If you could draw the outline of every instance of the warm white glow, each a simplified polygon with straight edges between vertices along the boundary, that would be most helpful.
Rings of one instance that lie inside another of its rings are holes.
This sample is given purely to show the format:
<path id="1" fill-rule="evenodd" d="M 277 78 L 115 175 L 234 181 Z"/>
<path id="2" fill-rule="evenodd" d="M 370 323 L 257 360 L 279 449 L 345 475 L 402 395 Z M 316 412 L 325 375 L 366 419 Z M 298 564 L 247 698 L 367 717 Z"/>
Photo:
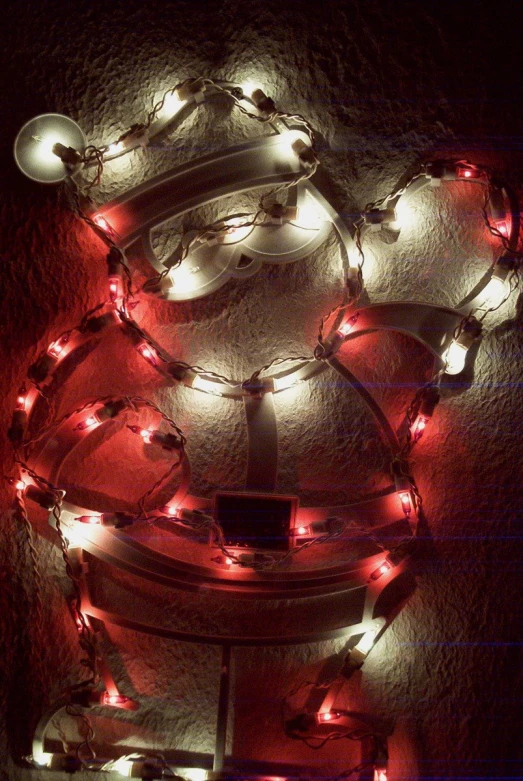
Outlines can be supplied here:
<path id="1" fill-rule="evenodd" d="M 186 100 L 180 100 L 175 93 L 169 93 L 165 98 L 163 107 L 160 113 L 160 117 L 163 119 L 174 117 L 181 109 L 186 104 Z"/>
<path id="2" fill-rule="evenodd" d="M 508 292 L 506 281 L 496 276 L 492 276 L 480 295 L 481 299 L 481 306 L 489 308 L 494 308 L 500 305 L 504 300 Z"/>
<path id="3" fill-rule="evenodd" d="M 42 767 L 49 767 L 51 762 L 53 758 L 53 754 L 48 752 L 38 751 L 33 753 L 32 758 L 34 762 Z"/>
<path id="4" fill-rule="evenodd" d="M 53 165 L 58 158 L 53 152 L 53 148 L 56 143 L 61 143 L 65 145 L 61 137 L 57 134 L 50 134 L 42 137 L 38 136 L 33 136 L 33 139 L 37 145 L 36 150 L 37 157 L 44 165 L 49 164 Z"/>
<path id="5" fill-rule="evenodd" d="M 458 374 L 464 369 L 468 348 L 454 340 L 442 357 L 446 364 L 445 369 L 445 373 L 452 375 Z"/>
<path id="6" fill-rule="evenodd" d="M 322 225 L 327 219 L 326 213 L 322 206 L 311 196 L 308 193 L 307 196 L 298 208 L 298 214 L 296 219 L 292 221 L 295 224 L 306 229 L 314 229 L 319 230 Z"/>
<path id="7" fill-rule="evenodd" d="M 297 384 L 298 380 L 295 374 L 290 374 L 282 377 L 276 378 L 276 376 L 273 380 L 274 391 L 280 391 L 285 390 L 292 387 Z"/>
<path id="8" fill-rule="evenodd" d="M 107 154 L 110 155 L 114 155 L 118 154 L 123 151 L 124 147 L 124 143 L 120 141 L 110 144 L 107 150 Z"/>
<path id="9" fill-rule="evenodd" d="M 385 623 L 385 619 L 377 619 L 373 627 L 364 634 L 355 647 L 360 653 L 367 655 L 373 646 L 378 635 Z"/>
<path id="10" fill-rule="evenodd" d="M 183 777 L 191 781 L 205 781 L 207 777 L 207 771 L 203 769 L 197 768 L 183 768 Z"/>
<path id="11" fill-rule="evenodd" d="M 198 286 L 195 275 L 200 270 L 199 266 L 189 267 L 182 263 L 179 267 L 170 271 L 169 274 L 172 284 L 171 292 L 178 294 L 185 294 L 195 290 Z"/>
<path id="12" fill-rule="evenodd" d="M 259 84 L 251 81 L 246 81 L 240 85 L 245 96 L 250 98 L 255 90 L 259 89 L 265 91 L 263 87 Z"/>
<path id="13" fill-rule="evenodd" d="M 395 207 L 396 220 L 387 224 L 393 230 L 401 230 L 410 229 L 416 226 L 417 222 L 416 212 L 406 197 L 400 197 L 400 198 Z"/>
<path id="14" fill-rule="evenodd" d="M 110 768 L 111 772 L 116 772 L 125 777 L 131 777 L 133 761 L 123 758 L 121 758 L 112 763 Z"/>
<path id="15" fill-rule="evenodd" d="M 310 146 L 310 140 L 309 136 L 305 133 L 301 131 L 294 130 L 290 130 L 282 133 L 280 137 L 286 152 L 290 155 L 295 156 L 296 154 L 293 149 L 292 146 L 295 141 L 300 140 L 304 142 L 308 146 Z"/>
<path id="16" fill-rule="evenodd" d="M 218 395 L 222 395 L 221 384 L 217 382 L 203 378 L 201 375 L 196 375 L 192 383 L 192 387 L 212 394 Z"/>

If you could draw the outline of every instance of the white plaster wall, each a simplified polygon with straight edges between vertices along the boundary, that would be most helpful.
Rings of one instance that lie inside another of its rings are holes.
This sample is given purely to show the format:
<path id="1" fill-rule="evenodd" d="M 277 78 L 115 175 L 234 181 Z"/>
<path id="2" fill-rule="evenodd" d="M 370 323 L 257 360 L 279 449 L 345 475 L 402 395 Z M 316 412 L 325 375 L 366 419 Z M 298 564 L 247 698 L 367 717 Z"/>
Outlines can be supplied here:
<path id="1" fill-rule="evenodd" d="M 100 143 L 135 121 L 158 93 L 183 77 L 198 74 L 263 83 L 281 106 L 304 113 L 318 130 L 320 155 L 331 182 L 333 203 L 347 217 L 389 189 L 423 157 L 457 155 L 497 167 L 516 188 L 521 178 L 521 112 L 518 100 L 517 2 L 494 9 L 487 3 L 290 3 L 230 1 L 201 3 L 7 3 L 4 12 L 2 159 L 5 185 L 1 196 L 2 252 L 2 411 L 5 431 L 16 392 L 37 352 L 106 294 L 104 249 L 70 214 L 58 189 L 35 185 L 19 175 L 10 154 L 18 127 L 35 114 L 57 110 L 77 119 L 91 142 Z M 520 551 L 516 546 L 521 476 L 521 320 L 514 300 L 488 321 L 490 328 L 479 348 L 473 384 L 446 391 L 431 432 L 418 445 L 413 468 L 425 501 L 426 538 L 416 562 L 418 589 L 340 700 L 394 720 L 390 778 L 518 778 L 518 623 Z M 332 235 L 326 245 L 304 261 L 282 268 L 264 268 L 256 278 L 227 285 L 211 297 L 190 304 L 148 303 L 135 312 L 155 337 L 180 358 L 235 376 L 246 375 L 273 357 L 313 348 L 318 320 L 338 299 L 339 250 Z M 38 778 L 41 774 L 13 763 L 12 754 L 26 753 L 37 694 L 32 665 L 41 652 L 52 695 L 76 679 L 78 654 L 61 593 L 67 588 L 60 558 L 43 512 L 31 512 L 38 529 L 48 634 L 44 650 L 35 646 L 20 589 L 33 587 L 23 537 L 9 513 L 10 493 L 2 486 L 6 511 L 2 525 L 3 680 L 2 780 Z M 120 684 L 143 703 L 139 714 L 98 721 L 99 742 L 212 752 L 219 663 L 218 652 L 111 630 L 111 656 Z M 454 304 L 492 262 L 492 246 L 482 229 L 478 193 L 456 184 L 420 195 L 413 203 L 414 222 L 393 245 L 368 241 L 368 289 L 372 301 L 402 298 Z M 276 401 L 281 427 L 280 489 L 299 492 L 305 503 L 340 502 L 379 484 L 386 464 L 372 423 L 354 395 L 338 390 L 327 372 L 286 400 L 284 393 Z M 134 392 L 151 396 L 173 414 L 188 434 L 196 494 L 241 485 L 247 449 L 241 409 L 232 402 L 165 388 L 122 338 L 111 338 L 78 369 L 60 398 L 60 410 L 93 394 Z M 285 739 L 278 723 L 279 698 L 302 679 L 310 679 L 342 644 L 237 652 L 232 747 L 235 756 L 309 763 L 313 773 L 337 773 L 359 760 L 357 747 L 338 743 L 318 753 Z M 128 578 L 100 567 L 98 595 L 187 628 L 300 626 L 343 611 L 342 600 L 256 605 L 184 595 L 167 596 L 147 586 L 138 594 Z M 256 134 L 259 128 L 232 114 L 224 101 L 192 115 L 165 148 L 154 147 L 108 169 L 103 199 L 175 163 Z M 431 364 L 421 350 L 401 337 L 372 335 L 343 352 L 349 366 L 368 380 L 396 426 L 411 395 L 406 385 L 424 380 Z M 100 464 L 109 469 L 121 499 L 128 479 L 146 478 L 145 465 L 122 450 L 120 461 L 112 451 L 95 462 L 70 461 L 67 476 L 95 492 L 109 492 Z M 2 442 L 4 471 L 10 467 L 10 448 Z"/>

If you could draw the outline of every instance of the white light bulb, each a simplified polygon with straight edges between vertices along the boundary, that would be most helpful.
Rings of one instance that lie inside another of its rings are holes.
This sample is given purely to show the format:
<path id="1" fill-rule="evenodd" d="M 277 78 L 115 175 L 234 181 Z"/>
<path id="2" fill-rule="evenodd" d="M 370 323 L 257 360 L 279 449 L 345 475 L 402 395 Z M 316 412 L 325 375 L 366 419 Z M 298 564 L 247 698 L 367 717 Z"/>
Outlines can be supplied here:
<path id="1" fill-rule="evenodd" d="M 207 771 L 203 769 L 197 768 L 183 768 L 183 777 L 191 781 L 205 781 L 207 777 Z"/>
<path id="2" fill-rule="evenodd" d="M 294 374 L 291 374 L 277 378 L 277 377 L 273 378 L 273 383 L 274 391 L 281 391 L 289 388 L 295 385 L 299 381 Z"/>
<path id="3" fill-rule="evenodd" d="M 186 104 L 186 100 L 180 100 L 175 93 L 171 93 L 166 96 L 164 100 L 164 104 L 161 111 L 161 116 L 163 120 L 170 117 L 174 117 L 181 109 Z"/>
<path id="4" fill-rule="evenodd" d="M 359 651 L 363 654 L 368 654 L 372 647 L 375 641 L 376 636 L 379 630 L 378 629 L 374 629 L 365 633 L 355 647 L 355 649 Z"/>
<path id="5" fill-rule="evenodd" d="M 221 388 L 221 384 L 201 377 L 201 375 L 196 375 L 192 383 L 192 387 L 203 391 L 209 393 L 216 395 L 222 395 Z"/>
<path id="6" fill-rule="evenodd" d="M 32 758 L 33 762 L 37 764 L 42 767 L 49 767 L 51 762 L 53 758 L 53 754 L 48 752 L 38 751 L 33 753 Z"/>
<path id="7" fill-rule="evenodd" d="M 489 308 L 495 308 L 503 302 L 507 294 L 508 290 L 505 280 L 493 275 L 479 296 L 481 296 L 481 306 Z"/>
<path id="8" fill-rule="evenodd" d="M 442 357 L 446 364 L 445 369 L 445 373 L 452 375 L 458 374 L 464 369 L 468 348 L 466 345 L 461 344 L 455 340 L 454 340 Z"/>
<path id="9" fill-rule="evenodd" d="M 186 264 L 182 264 L 181 266 L 170 271 L 169 276 L 172 282 L 172 292 L 178 294 L 185 294 L 195 290 L 198 286 L 196 275 L 200 270 L 199 266 L 195 266 L 191 267 Z"/>
<path id="10" fill-rule="evenodd" d="M 133 761 L 123 758 L 121 758 L 112 763 L 110 768 L 111 772 L 116 772 L 125 777 L 131 777 Z"/>
<path id="11" fill-rule="evenodd" d="M 319 230 L 323 223 L 327 220 L 327 216 L 324 210 L 316 200 L 309 196 L 298 206 L 298 214 L 296 220 L 293 220 L 293 223 L 305 229 L 314 230 Z"/>
<path id="12" fill-rule="evenodd" d="M 306 133 L 296 130 L 289 130 L 284 132 L 280 136 L 281 142 L 286 152 L 290 155 L 295 156 L 296 154 L 292 146 L 297 141 L 301 141 L 310 147 L 310 138 Z"/>
<path id="13" fill-rule="evenodd" d="M 375 625 L 363 635 L 354 648 L 362 654 L 367 655 L 373 646 L 379 633 L 382 629 L 386 622 L 384 618 L 376 619 Z"/>

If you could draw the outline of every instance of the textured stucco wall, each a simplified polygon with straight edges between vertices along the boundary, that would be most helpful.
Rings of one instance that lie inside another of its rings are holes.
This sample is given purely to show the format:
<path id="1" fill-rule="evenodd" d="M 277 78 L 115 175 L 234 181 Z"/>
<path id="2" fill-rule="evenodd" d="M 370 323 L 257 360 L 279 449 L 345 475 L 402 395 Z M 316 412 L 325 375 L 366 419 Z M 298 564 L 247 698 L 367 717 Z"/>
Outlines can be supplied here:
<path id="1" fill-rule="evenodd" d="M 320 153 L 338 210 L 348 216 L 389 189 L 424 156 L 460 155 L 498 168 L 516 189 L 522 173 L 517 2 L 493 8 L 490 3 L 291 3 L 230 1 L 201 3 L 8 3 L 4 9 L 1 155 L 4 186 L 0 199 L 2 234 L 2 417 L 5 431 L 16 391 L 37 351 L 105 296 L 104 248 L 70 214 L 59 190 L 36 185 L 20 176 L 11 157 L 11 142 L 26 119 L 45 111 L 65 112 L 80 123 L 90 142 L 99 143 L 139 118 L 156 94 L 188 74 L 261 81 L 282 107 L 304 112 L 320 134 Z M 492 317 L 479 350 L 473 383 L 446 392 L 431 433 L 418 446 L 413 466 L 425 501 L 426 539 L 416 563 L 418 589 L 339 701 L 394 720 L 390 778 L 518 778 L 518 554 L 516 542 L 521 476 L 521 317 L 515 298 Z M 246 375 L 273 357 L 312 348 L 319 317 L 338 301 L 339 253 L 332 235 L 326 245 L 305 260 L 283 268 L 266 268 L 251 280 L 231 283 L 209 298 L 182 306 L 160 302 L 140 306 L 137 316 L 173 354 L 234 376 Z M 110 654 L 120 683 L 142 701 L 141 713 L 97 722 L 100 743 L 212 751 L 219 653 L 111 630 Z M 368 241 L 368 290 L 372 301 L 400 298 L 454 304 L 490 264 L 493 249 L 482 228 L 479 194 L 455 184 L 419 196 L 413 205 L 413 222 L 394 245 Z M 306 503 L 334 503 L 374 487 L 384 464 L 375 429 L 356 397 L 331 385 L 327 374 L 277 401 L 281 440 L 280 488 L 299 492 Z M 173 414 L 188 434 L 196 494 L 242 484 L 246 442 L 241 409 L 235 403 L 164 388 L 123 339 L 111 338 L 79 368 L 58 401 L 62 410 L 90 395 L 134 392 L 152 396 Z M 278 721 L 279 698 L 301 680 L 311 678 L 342 643 L 237 652 L 232 749 L 236 756 L 306 762 L 317 772 L 340 772 L 358 758 L 357 747 L 338 743 L 318 753 L 285 739 Z M 2 523 L 2 619 L 5 642 L 1 779 L 39 778 L 39 772 L 14 765 L 10 755 L 27 751 L 36 687 L 28 657 L 32 641 L 19 591 L 12 592 L 13 571 L 21 572 L 16 582 L 32 587 L 22 536 L 7 510 Z M 149 586 L 136 595 L 128 578 L 99 568 L 99 599 L 118 599 L 143 615 L 160 614 L 180 627 L 249 627 L 261 622 L 304 624 L 323 612 L 343 609 L 336 603 L 245 605 L 185 595 L 167 597 Z M 256 134 L 258 130 L 218 102 L 191 117 L 173 137 L 173 147 L 154 148 L 108 170 L 101 201 L 176 162 Z M 400 337 L 372 335 L 355 344 L 346 363 L 366 378 L 396 426 L 409 397 L 408 384 L 423 381 L 431 364 L 421 350 Z M 31 512 L 38 529 L 48 638 L 42 661 L 54 695 L 78 674 L 75 640 L 60 592 L 66 588 L 61 560 L 43 512 Z M 69 460 L 67 478 L 96 492 L 125 497 L 125 480 L 146 479 L 146 464 L 101 450 L 96 461 Z M 4 472 L 11 466 L 10 447 L 2 440 Z M 11 498 L 2 484 L 5 508 Z"/>

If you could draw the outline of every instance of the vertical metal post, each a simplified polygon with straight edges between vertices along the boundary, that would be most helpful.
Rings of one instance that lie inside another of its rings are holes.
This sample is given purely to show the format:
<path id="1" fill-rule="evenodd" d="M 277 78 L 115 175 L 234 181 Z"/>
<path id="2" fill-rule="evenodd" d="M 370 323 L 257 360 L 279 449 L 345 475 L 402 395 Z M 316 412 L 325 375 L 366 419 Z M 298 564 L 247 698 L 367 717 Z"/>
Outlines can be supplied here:
<path id="1" fill-rule="evenodd" d="M 214 757 L 213 762 L 213 771 L 221 771 L 223 768 L 226 746 L 228 714 L 229 708 L 231 647 L 225 644 L 222 649 L 222 655 L 220 676 L 218 708 Z"/>

